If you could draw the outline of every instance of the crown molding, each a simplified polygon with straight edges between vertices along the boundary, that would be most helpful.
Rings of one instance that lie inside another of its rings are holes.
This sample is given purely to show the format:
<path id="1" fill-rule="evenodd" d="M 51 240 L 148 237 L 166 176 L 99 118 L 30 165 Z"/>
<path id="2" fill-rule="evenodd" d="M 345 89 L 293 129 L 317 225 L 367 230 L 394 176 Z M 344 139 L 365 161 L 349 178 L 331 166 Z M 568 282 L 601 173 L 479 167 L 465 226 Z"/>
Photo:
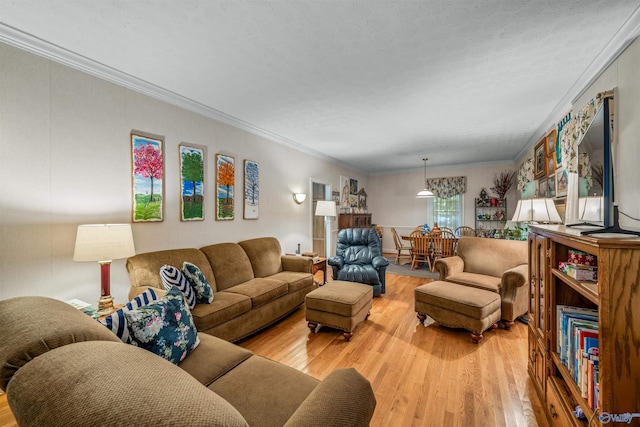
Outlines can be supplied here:
<path id="1" fill-rule="evenodd" d="M 246 131 L 317 158 L 360 172 L 366 173 L 358 168 L 313 149 L 244 121 L 240 119 L 168 90 L 68 50 L 64 48 L 0 22 L 0 41 L 10 45 L 53 61 L 78 70 L 151 97 Z"/>
<path id="2" fill-rule="evenodd" d="M 630 45 L 637 39 L 640 34 L 640 5 L 625 22 L 618 31 L 607 43 L 585 70 L 577 79 L 557 105 L 548 115 L 514 159 L 515 162 L 522 157 L 544 136 L 548 133 L 550 129 L 554 128 L 559 120 L 572 108 L 574 103 L 588 90 L 597 79 L 626 49 Z"/>

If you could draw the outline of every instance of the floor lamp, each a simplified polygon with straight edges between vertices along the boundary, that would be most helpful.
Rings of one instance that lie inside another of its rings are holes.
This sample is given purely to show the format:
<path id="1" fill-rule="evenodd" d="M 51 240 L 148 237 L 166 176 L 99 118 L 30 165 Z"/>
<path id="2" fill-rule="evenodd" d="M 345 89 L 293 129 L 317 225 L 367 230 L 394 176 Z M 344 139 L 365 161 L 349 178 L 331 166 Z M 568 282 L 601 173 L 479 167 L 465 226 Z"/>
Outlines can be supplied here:
<path id="1" fill-rule="evenodd" d="M 325 218 L 324 222 L 325 240 L 325 257 L 329 258 L 330 250 L 330 239 L 327 234 L 327 229 L 330 222 L 330 217 L 337 217 L 336 210 L 336 203 L 333 201 L 327 201 L 319 200 L 316 205 L 315 216 L 324 216 Z"/>

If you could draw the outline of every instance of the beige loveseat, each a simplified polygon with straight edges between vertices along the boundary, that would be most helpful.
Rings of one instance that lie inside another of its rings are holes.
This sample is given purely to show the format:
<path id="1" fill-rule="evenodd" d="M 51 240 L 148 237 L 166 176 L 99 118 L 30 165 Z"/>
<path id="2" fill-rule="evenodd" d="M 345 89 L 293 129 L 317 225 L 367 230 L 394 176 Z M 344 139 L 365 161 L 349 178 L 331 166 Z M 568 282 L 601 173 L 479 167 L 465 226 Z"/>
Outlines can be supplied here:
<path id="1" fill-rule="evenodd" d="M 306 294 L 314 289 L 311 258 L 282 255 L 281 246 L 276 238 L 264 237 L 233 243 L 223 243 L 206 246 L 199 249 L 191 248 L 167 250 L 139 254 L 127 259 L 126 266 L 131 280 L 130 299 L 149 287 L 164 289 L 159 272 L 162 265 L 167 264 L 180 269 L 186 260 L 199 267 L 214 291 L 214 301 L 210 304 L 198 304 L 191 310 L 197 330 L 230 341 L 236 341 L 266 327 L 290 313 L 303 304 Z"/>
<path id="2" fill-rule="evenodd" d="M 528 311 L 529 280 L 527 242 L 520 241 L 472 237 L 460 237 L 457 247 L 457 256 L 439 259 L 435 263 L 435 269 L 439 272 L 440 280 L 461 284 L 487 290 L 498 293 L 501 299 L 501 316 L 507 328 L 513 325 L 514 320 Z"/>
<path id="3" fill-rule="evenodd" d="M 207 334 L 199 334 L 200 343 L 178 366 L 149 351 L 124 343 L 100 323 L 64 302 L 44 297 L 19 297 L 0 301 L 0 388 L 6 391 L 9 405 L 19 425 L 24 427 L 35 426 L 113 427 L 118 426 L 248 426 L 367 426 L 372 416 L 376 402 L 370 383 L 354 369 L 336 369 L 321 382 L 294 369 L 256 355 L 245 349 Z"/>

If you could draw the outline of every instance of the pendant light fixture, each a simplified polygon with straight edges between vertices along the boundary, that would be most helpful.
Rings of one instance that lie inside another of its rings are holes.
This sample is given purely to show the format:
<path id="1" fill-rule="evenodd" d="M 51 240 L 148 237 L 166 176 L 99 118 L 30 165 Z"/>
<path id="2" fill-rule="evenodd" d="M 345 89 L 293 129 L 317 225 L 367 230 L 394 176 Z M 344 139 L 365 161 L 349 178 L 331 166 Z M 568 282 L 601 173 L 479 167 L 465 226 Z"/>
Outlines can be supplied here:
<path id="1" fill-rule="evenodd" d="M 434 193 L 427 189 L 427 184 L 426 163 L 428 159 L 428 158 L 424 157 L 426 158 L 423 158 L 424 164 L 424 168 L 425 184 L 424 189 L 418 192 L 415 197 L 418 198 L 429 198 L 434 197 Z"/>

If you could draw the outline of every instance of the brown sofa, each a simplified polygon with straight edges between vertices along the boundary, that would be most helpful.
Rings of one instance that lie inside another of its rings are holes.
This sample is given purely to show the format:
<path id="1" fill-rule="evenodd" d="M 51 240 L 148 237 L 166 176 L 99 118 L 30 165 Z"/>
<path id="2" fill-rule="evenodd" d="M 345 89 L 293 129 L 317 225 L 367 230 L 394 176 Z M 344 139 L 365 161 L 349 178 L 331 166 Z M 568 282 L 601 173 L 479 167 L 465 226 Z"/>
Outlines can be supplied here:
<path id="1" fill-rule="evenodd" d="M 139 254 L 127 259 L 126 266 L 131 280 L 130 299 L 149 287 L 164 289 L 159 273 L 161 265 L 168 264 L 180 269 L 185 261 L 195 264 L 202 272 L 214 291 L 214 301 L 210 304 L 198 304 L 191 310 L 197 330 L 230 341 L 236 341 L 266 327 L 290 313 L 303 304 L 306 294 L 314 289 L 311 258 L 282 255 L 281 246 L 276 238 L 264 237 L 233 243 L 223 243 L 206 246 L 200 249 L 190 248 L 159 251 Z"/>
<path id="2" fill-rule="evenodd" d="M 370 383 L 354 369 L 336 369 L 321 382 L 294 369 L 256 355 L 224 340 L 205 334 L 199 334 L 200 344 L 178 366 L 148 351 L 122 342 L 113 333 L 98 322 L 62 301 L 43 297 L 19 297 L 0 301 L 0 388 L 6 391 L 9 405 L 19 425 L 24 426 L 201 426 L 367 426 L 372 416 L 376 402 Z"/>
<path id="3" fill-rule="evenodd" d="M 457 256 L 439 259 L 435 263 L 435 268 L 438 272 L 441 280 L 492 291 L 498 293 L 501 299 L 501 316 L 507 328 L 512 326 L 515 319 L 528 312 L 529 279 L 528 264 L 528 247 L 526 241 L 520 241 L 473 237 L 460 237 L 457 247 Z"/>

